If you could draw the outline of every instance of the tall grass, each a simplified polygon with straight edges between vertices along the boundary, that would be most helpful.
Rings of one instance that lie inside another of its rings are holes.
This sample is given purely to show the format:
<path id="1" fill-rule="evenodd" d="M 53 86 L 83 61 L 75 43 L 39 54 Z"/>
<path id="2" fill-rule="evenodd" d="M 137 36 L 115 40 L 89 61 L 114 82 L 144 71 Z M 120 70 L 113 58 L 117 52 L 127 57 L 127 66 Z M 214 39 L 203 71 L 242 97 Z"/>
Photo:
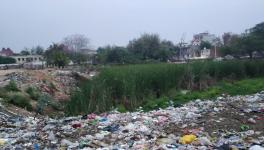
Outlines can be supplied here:
<path id="1" fill-rule="evenodd" d="M 146 104 L 149 99 L 157 99 L 166 94 L 172 90 L 186 89 L 191 90 L 202 90 L 212 85 L 216 82 L 223 79 L 232 81 L 233 80 L 255 77 L 259 77 L 264 75 L 264 61 L 259 60 L 257 61 L 243 61 L 203 62 L 195 62 L 187 64 L 152 64 L 132 65 L 108 67 L 103 69 L 98 76 L 93 79 L 82 84 L 79 89 L 72 93 L 70 102 L 68 103 L 67 110 L 69 114 L 80 114 L 94 112 L 101 112 L 109 110 L 118 106 L 123 105 L 126 109 L 131 110 L 141 105 Z"/>

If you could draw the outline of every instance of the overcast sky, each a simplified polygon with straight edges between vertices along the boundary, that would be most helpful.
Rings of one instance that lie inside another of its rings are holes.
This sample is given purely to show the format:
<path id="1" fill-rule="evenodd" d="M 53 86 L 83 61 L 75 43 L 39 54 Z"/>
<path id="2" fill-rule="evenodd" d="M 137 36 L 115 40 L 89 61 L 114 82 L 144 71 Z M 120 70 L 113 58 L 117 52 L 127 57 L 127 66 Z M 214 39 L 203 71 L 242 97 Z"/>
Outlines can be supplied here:
<path id="1" fill-rule="evenodd" d="M 143 33 L 158 33 L 161 37 L 172 41 L 175 43 L 179 42 L 183 34 L 185 33 L 187 41 L 191 39 L 193 34 L 206 31 L 213 33 L 219 36 L 224 32 L 229 32 L 240 33 L 256 24 L 264 21 L 264 0 L 0 0 L 0 47 L 9 47 L 17 52 L 24 48 L 39 45 L 46 47 L 53 42 L 60 42 L 65 36 L 78 33 L 86 35 L 90 39 L 93 46 L 95 48 L 109 44 L 113 44 L 122 46 L 127 44 L 129 40 L 138 37 Z"/>

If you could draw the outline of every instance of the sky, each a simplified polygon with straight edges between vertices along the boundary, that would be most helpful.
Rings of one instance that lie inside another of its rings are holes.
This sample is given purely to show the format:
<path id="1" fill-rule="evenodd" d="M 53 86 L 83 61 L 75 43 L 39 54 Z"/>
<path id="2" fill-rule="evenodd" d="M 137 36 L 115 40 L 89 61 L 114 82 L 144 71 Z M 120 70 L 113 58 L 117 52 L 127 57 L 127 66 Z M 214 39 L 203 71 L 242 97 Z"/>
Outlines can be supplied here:
<path id="1" fill-rule="evenodd" d="M 100 46 L 110 45 L 125 46 L 131 40 L 138 37 L 144 33 L 156 33 L 160 35 L 162 39 L 172 40 L 175 43 L 179 42 L 182 37 L 187 41 L 191 40 L 194 34 L 206 31 L 220 36 L 225 32 L 242 33 L 246 29 L 253 27 L 256 24 L 264 21 L 264 0 L 0 0 L 0 48 L 5 47 L 9 47 L 16 52 L 20 51 L 24 48 L 40 45 L 46 48 L 53 43 L 61 42 L 64 37 L 74 34 L 82 34 L 89 38 L 91 47 L 95 49 Z"/>

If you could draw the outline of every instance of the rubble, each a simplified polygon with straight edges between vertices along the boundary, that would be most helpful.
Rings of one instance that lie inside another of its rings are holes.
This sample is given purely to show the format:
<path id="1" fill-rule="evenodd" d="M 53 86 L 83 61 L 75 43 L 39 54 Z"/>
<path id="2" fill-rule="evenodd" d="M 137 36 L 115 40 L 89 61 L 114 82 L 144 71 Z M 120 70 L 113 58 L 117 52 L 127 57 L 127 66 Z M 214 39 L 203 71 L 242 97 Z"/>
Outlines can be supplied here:
<path id="1" fill-rule="evenodd" d="M 229 97 L 231 96 L 219 97 L 214 100 L 198 100 L 187 103 L 180 107 L 169 107 L 165 109 L 155 110 L 148 112 L 139 111 L 135 112 L 120 113 L 115 111 L 98 115 L 94 114 L 90 114 L 82 116 L 68 117 L 57 119 L 53 119 L 46 117 L 40 117 L 34 120 L 34 117 L 21 117 L 0 115 L 1 126 L 0 127 L 0 149 L 90 149 L 98 149 L 102 150 L 113 149 L 176 149 L 180 150 L 187 149 L 217 149 L 221 150 L 228 149 L 241 149 L 260 150 L 264 148 L 264 124 L 263 120 L 264 114 L 264 91 L 253 95 Z"/>
<path id="2" fill-rule="evenodd" d="M 41 91 L 42 92 L 48 93 L 53 96 L 54 99 L 59 101 L 63 101 L 68 99 L 70 94 L 71 89 L 76 86 L 77 82 L 78 82 L 76 78 L 76 72 L 64 70 L 44 69 L 46 70 L 23 70 L 7 73 L 2 77 L 0 79 L 0 86 L 4 86 L 8 84 L 11 80 L 15 81 L 18 87 L 21 91 L 25 90 L 28 87 L 34 87 Z"/>

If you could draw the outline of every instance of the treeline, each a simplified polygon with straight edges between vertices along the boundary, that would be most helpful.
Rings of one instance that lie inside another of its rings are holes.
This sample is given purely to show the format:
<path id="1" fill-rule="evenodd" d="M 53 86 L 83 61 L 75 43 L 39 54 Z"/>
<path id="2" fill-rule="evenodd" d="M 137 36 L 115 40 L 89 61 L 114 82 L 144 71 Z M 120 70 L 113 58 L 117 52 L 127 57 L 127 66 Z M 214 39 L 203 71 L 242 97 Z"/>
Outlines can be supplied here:
<path id="1" fill-rule="evenodd" d="M 161 39 L 158 34 L 144 34 L 137 38 L 136 38 L 129 42 L 129 44 L 125 47 L 115 46 L 111 46 L 99 47 L 97 51 L 98 52 L 97 59 L 98 57 L 98 62 L 103 64 L 110 63 L 117 63 L 121 64 L 128 63 L 138 63 L 146 61 L 155 61 L 166 62 L 169 58 L 178 54 L 179 52 L 179 47 L 173 44 L 173 42 L 165 40 L 161 40 Z"/>
<path id="2" fill-rule="evenodd" d="M 91 62 L 102 64 L 134 64 L 150 62 L 166 62 L 169 60 L 173 61 L 178 58 L 182 57 L 183 53 L 187 54 L 188 48 L 192 48 L 192 45 L 185 46 L 182 50 L 183 43 L 175 44 L 171 41 L 163 39 L 162 40 L 158 34 L 149 34 L 145 33 L 139 37 L 132 40 L 125 46 L 109 46 L 100 47 L 96 50 L 97 54 L 95 55 L 89 55 L 89 39 L 83 35 L 75 34 L 77 35 L 71 35 L 63 39 L 63 41 L 57 44 L 50 45 L 46 52 L 41 46 L 34 47 L 30 49 L 26 48 L 21 52 L 22 55 L 37 54 L 44 55 L 48 65 L 63 67 L 70 62 L 77 64 L 80 64 L 93 61 Z M 250 58 L 254 58 L 254 53 L 257 52 L 264 57 L 264 22 L 263 22 L 247 30 L 241 34 L 225 33 L 217 46 L 222 56 L 230 55 L 239 57 L 248 55 Z M 203 48 L 209 49 L 213 48 L 213 43 L 206 41 L 202 41 L 199 45 L 195 50 L 199 54 Z"/>
<path id="3" fill-rule="evenodd" d="M 144 34 L 137 38 L 132 40 L 125 46 L 111 46 L 99 47 L 97 51 L 98 53 L 97 57 L 97 61 L 102 64 L 112 63 L 115 64 L 122 64 L 129 63 L 127 64 L 135 63 L 139 63 L 151 61 L 152 62 L 158 61 L 159 62 L 165 62 L 174 58 L 179 58 L 181 54 L 181 43 L 175 44 L 171 41 L 161 39 L 158 34 Z M 246 30 L 245 33 L 239 34 L 241 35 L 230 33 L 225 33 L 222 38 L 221 42 L 217 46 L 220 50 L 221 56 L 231 55 L 240 57 L 248 55 L 252 59 L 254 52 L 259 52 L 264 58 L 264 22 L 263 22 L 251 28 Z M 210 49 L 213 47 L 212 44 L 207 41 L 201 41 L 199 48 L 200 51 L 205 48 Z M 186 51 L 182 53 L 187 53 Z"/>
<path id="4" fill-rule="evenodd" d="M 0 56 L 0 64 L 11 64 L 16 63 L 16 60 L 15 59 L 10 57 L 6 57 Z"/>
<path id="5" fill-rule="evenodd" d="M 251 59 L 253 58 L 253 54 L 254 52 L 258 52 L 262 54 L 263 56 L 264 48 L 264 22 L 263 22 L 259 24 L 258 24 L 254 27 L 247 30 L 243 33 L 239 35 L 238 34 L 226 33 L 223 36 L 223 45 L 220 50 L 221 50 L 222 55 L 226 55 L 243 56 L 248 55 Z"/>

